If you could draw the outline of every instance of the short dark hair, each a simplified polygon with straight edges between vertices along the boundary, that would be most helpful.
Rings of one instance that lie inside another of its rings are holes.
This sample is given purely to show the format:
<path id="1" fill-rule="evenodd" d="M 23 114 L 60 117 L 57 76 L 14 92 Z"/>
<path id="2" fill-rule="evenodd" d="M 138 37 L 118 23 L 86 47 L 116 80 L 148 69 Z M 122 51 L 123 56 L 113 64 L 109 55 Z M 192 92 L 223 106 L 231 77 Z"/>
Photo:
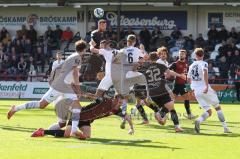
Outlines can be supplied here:
<path id="1" fill-rule="evenodd" d="M 75 43 L 75 48 L 77 52 L 83 52 L 87 47 L 87 45 L 85 41 L 84 40 L 80 40 L 76 42 Z"/>
<path id="2" fill-rule="evenodd" d="M 204 55 L 204 50 L 201 48 L 196 48 L 194 51 L 196 56 L 201 57 L 205 56 Z"/>
<path id="3" fill-rule="evenodd" d="M 150 60 L 153 61 L 157 61 L 158 60 L 158 56 L 156 52 L 151 52 L 149 55 Z"/>

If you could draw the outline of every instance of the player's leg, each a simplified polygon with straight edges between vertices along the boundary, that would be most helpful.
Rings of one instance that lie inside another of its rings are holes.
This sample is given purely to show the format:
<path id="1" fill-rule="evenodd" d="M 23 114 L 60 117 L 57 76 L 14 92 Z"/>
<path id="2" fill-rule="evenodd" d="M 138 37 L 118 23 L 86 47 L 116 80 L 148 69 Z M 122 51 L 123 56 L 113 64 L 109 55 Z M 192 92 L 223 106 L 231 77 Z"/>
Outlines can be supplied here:
<path id="1" fill-rule="evenodd" d="M 231 132 L 227 126 L 227 123 L 226 123 L 224 115 L 220 105 L 218 104 L 220 103 L 216 93 L 211 87 L 206 95 L 205 95 L 211 105 L 213 105 L 217 113 L 219 121 L 221 122 L 224 129 L 224 132 L 227 133 L 231 133 Z"/>
<path id="2" fill-rule="evenodd" d="M 52 88 L 50 88 L 44 95 L 40 101 L 32 101 L 22 104 L 16 106 L 14 105 L 12 106 L 7 115 L 7 118 L 10 119 L 14 114 L 15 113 L 18 111 L 24 110 L 27 109 L 43 109 L 50 103 L 57 99 L 61 94 L 61 93 L 57 91 Z"/>
<path id="3" fill-rule="evenodd" d="M 196 133 L 200 133 L 200 124 L 204 121 L 209 117 L 212 115 L 212 111 L 210 105 L 206 101 L 205 97 L 203 93 L 199 93 L 195 91 L 194 94 L 195 92 L 195 97 L 201 108 L 205 110 L 200 117 L 195 120 L 195 129 Z"/>
<path id="4" fill-rule="evenodd" d="M 190 107 L 190 102 L 189 98 L 190 100 L 189 93 L 187 92 L 183 92 L 181 93 L 184 100 L 184 104 L 187 115 L 187 118 L 190 119 L 194 119 L 198 116 L 193 115 Z"/>
<path id="5" fill-rule="evenodd" d="M 71 112 L 72 114 L 71 119 L 72 121 L 71 134 L 73 137 L 76 136 L 76 135 L 78 131 L 78 126 L 80 117 L 80 113 L 82 108 L 80 104 L 80 102 L 76 94 L 69 93 L 65 93 L 64 96 L 65 98 L 70 99 L 72 100 L 71 105 L 72 109 Z"/>
<path id="6" fill-rule="evenodd" d="M 141 103 L 142 100 L 139 98 L 137 98 L 136 101 L 136 107 L 140 114 L 143 119 L 142 125 L 143 124 L 148 124 L 149 122 L 145 111 L 142 104 Z"/>
<path id="7" fill-rule="evenodd" d="M 122 104 L 121 108 L 122 110 L 122 114 L 125 115 L 127 111 L 127 99 L 126 98 L 122 100 Z M 125 118 L 122 118 L 122 123 L 120 124 L 120 128 L 125 129 L 125 126 L 126 122 Z"/>
<path id="8" fill-rule="evenodd" d="M 175 127 L 175 131 L 177 132 L 181 132 L 184 130 L 180 127 L 179 122 L 179 121 L 177 113 L 174 107 L 174 102 L 173 101 L 169 101 L 163 105 L 167 108 L 171 115 L 171 118 Z"/>
<path id="9" fill-rule="evenodd" d="M 103 97 L 105 92 L 113 85 L 111 78 L 112 77 L 106 76 L 101 80 L 101 81 L 99 85 L 98 86 L 96 93 L 96 96 L 101 97 Z"/>

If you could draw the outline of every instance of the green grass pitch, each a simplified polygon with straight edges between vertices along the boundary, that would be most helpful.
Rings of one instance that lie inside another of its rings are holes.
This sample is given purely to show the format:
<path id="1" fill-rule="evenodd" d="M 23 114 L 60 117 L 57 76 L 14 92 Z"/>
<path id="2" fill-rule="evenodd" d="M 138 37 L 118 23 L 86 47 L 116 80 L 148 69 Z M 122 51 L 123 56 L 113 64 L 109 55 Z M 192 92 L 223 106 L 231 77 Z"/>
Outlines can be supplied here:
<path id="1" fill-rule="evenodd" d="M 44 110 L 26 110 L 16 113 L 14 117 L 9 121 L 5 118 L 10 104 L 19 104 L 26 101 L 14 100 L 0 100 L 0 159 L 77 159 L 77 158 L 86 159 L 162 159 L 166 158 L 171 159 L 230 159 L 239 158 L 240 154 L 240 105 L 236 105 L 226 104 L 222 105 L 229 127 L 233 133 L 231 134 L 224 134 L 221 124 L 218 120 L 216 113 L 201 125 L 201 135 L 195 135 L 193 128 L 193 121 L 184 119 L 182 115 L 179 122 L 186 132 L 177 134 L 173 131 L 172 122 L 168 120 L 166 126 L 161 126 L 152 118 L 149 125 L 137 125 L 142 121 L 136 117 L 133 117 L 135 128 L 135 135 L 131 136 L 127 134 L 128 126 L 124 129 L 120 129 L 119 125 L 121 120 L 118 117 L 114 116 L 95 121 L 92 125 L 92 139 L 82 141 L 77 139 L 71 138 L 66 139 L 62 138 L 55 138 L 50 136 L 39 138 L 31 138 L 30 135 L 35 129 L 41 127 L 46 128 L 51 124 L 57 120 L 52 105 Z M 191 104 L 193 113 L 199 115 L 203 112 L 198 108 L 197 104 Z M 176 110 L 180 113 L 186 113 L 182 104 L 176 104 Z M 146 108 L 147 112 L 152 112 Z M 134 105 L 130 105 L 129 109 Z M 87 103 L 83 103 L 85 106 Z"/>

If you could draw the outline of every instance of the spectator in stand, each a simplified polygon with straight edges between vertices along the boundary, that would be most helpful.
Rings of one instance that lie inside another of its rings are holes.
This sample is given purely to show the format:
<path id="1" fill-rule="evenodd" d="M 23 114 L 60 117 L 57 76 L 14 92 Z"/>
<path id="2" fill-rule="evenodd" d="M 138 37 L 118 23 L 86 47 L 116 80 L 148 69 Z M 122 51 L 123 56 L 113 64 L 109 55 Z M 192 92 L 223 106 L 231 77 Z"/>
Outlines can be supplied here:
<path id="1" fill-rule="evenodd" d="M 191 34 L 187 37 L 185 37 L 185 44 L 184 48 L 188 51 L 192 51 L 194 48 L 195 43 L 193 39 L 192 34 Z"/>
<path id="2" fill-rule="evenodd" d="M 163 35 L 160 29 L 160 27 L 156 26 L 158 27 L 155 27 L 151 34 L 152 38 L 152 42 L 154 45 L 157 41 L 158 40 L 163 37 Z"/>
<path id="3" fill-rule="evenodd" d="M 119 32 L 120 36 L 120 41 L 124 39 L 125 39 L 126 36 L 125 31 L 123 26 L 120 26 L 119 30 L 120 28 Z"/>
<path id="4" fill-rule="evenodd" d="M 131 34 L 135 35 L 135 33 L 132 29 L 131 26 L 128 26 L 128 28 L 126 32 L 125 31 L 125 36 L 127 36 Z"/>
<path id="5" fill-rule="evenodd" d="M 232 64 L 240 66 L 240 51 L 238 49 L 234 51 L 234 54 L 232 60 Z"/>
<path id="6" fill-rule="evenodd" d="M 234 81 L 236 92 L 237 99 L 240 103 L 240 66 L 239 64 L 236 68 L 235 73 L 235 83 Z"/>
<path id="7" fill-rule="evenodd" d="M 7 42 L 4 46 L 3 52 L 7 53 L 5 54 L 10 54 L 11 53 L 12 45 L 11 40 Z"/>
<path id="8" fill-rule="evenodd" d="M 2 48 L 0 48 L 0 62 L 1 64 L 4 60 L 4 57 L 5 55 Z"/>
<path id="9" fill-rule="evenodd" d="M 184 48 L 185 44 L 185 40 L 182 36 L 181 34 L 179 37 L 175 42 L 175 43 L 174 47 L 170 48 L 170 53 L 173 54 L 173 52 L 177 52 L 181 49 Z"/>
<path id="10" fill-rule="evenodd" d="M 114 34 L 116 35 L 117 34 L 113 29 L 111 26 L 109 26 L 106 32 L 106 35 L 107 39 L 112 39 Z"/>
<path id="11" fill-rule="evenodd" d="M 62 41 L 67 41 L 67 42 L 71 40 L 73 37 L 73 33 L 70 29 L 70 27 L 67 27 L 65 31 L 63 31 L 62 38 L 61 37 Z"/>
<path id="12" fill-rule="evenodd" d="M 4 27 L 2 27 L 2 29 L 0 33 L 0 41 L 2 41 L 5 37 L 6 39 L 6 35 L 9 34 L 6 28 Z"/>
<path id="13" fill-rule="evenodd" d="M 53 42 L 54 40 L 57 44 L 57 49 L 60 49 L 61 41 L 62 36 L 63 32 L 59 25 L 56 25 L 56 29 L 54 31 L 53 38 Z"/>
<path id="14" fill-rule="evenodd" d="M 4 54 L 4 59 L 1 65 L 1 68 L 0 73 L 6 75 L 8 74 L 8 70 L 11 66 L 11 63 L 9 59 L 9 56 L 5 55 Z"/>
<path id="15" fill-rule="evenodd" d="M 37 66 L 35 62 L 33 57 L 31 56 L 30 56 L 28 61 L 27 64 L 27 70 L 29 77 L 28 76 L 28 81 L 35 81 L 36 77 L 30 77 L 32 76 L 36 76 L 37 74 Z"/>
<path id="16" fill-rule="evenodd" d="M 32 55 L 32 47 L 31 40 L 30 39 L 26 39 L 26 43 L 23 45 L 24 53 L 29 56 L 30 55 Z"/>
<path id="17" fill-rule="evenodd" d="M 2 44 L 7 44 L 10 40 L 10 43 L 12 39 L 9 33 L 6 33 L 5 39 L 4 37 L 2 41 L 4 43 Z"/>
<path id="18" fill-rule="evenodd" d="M 17 75 L 18 62 L 17 57 L 16 55 L 12 55 L 10 61 L 10 67 L 8 69 L 8 74 L 13 75 Z"/>
<path id="19" fill-rule="evenodd" d="M 18 74 L 22 75 L 26 75 L 27 67 L 27 62 L 23 59 L 25 58 L 21 57 L 19 62 L 18 63 L 18 70 L 17 68 L 18 72 L 17 70 Z"/>
<path id="20" fill-rule="evenodd" d="M 230 32 L 229 33 L 229 37 L 234 39 L 237 40 L 238 39 L 238 35 L 236 31 L 235 27 L 232 27 Z"/>
<path id="21" fill-rule="evenodd" d="M 229 35 L 228 36 L 228 31 L 226 29 L 224 25 L 223 26 L 222 24 L 221 29 L 217 34 L 218 35 L 217 38 L 218 36 L 218 41 L 226 40 L 224 41 L 226 41 Z"/>
<path id="22" fill-rule="evenodd" d="M 22 39 L 23 35 L 27 36 L 28 31 L 26 27 L 26 25 L 22 25 L 22 26 L 21 30 L 17 30 L 17 34 L 19 39 Z"/>
<path id="23" fill-rule="evenodd" d="M 150 46 L 151 38 L 151 34 L 145 25 L 141 31 L 140 31 L 139 35 L 140 39 L 140 43 L 141 43 L 146 47 L 144 48 L 148 51 L 150 51 Z"/>
<path id="24" fill-rule="evenodd" d="M 22 48 L 21 42 L 22 41 L 18 40 L 17 39 L 16 44 L 14 47 L 15 47 L 15 51 L 18 57 L 19 56 L 24 52 L 23 46 Z"/>
<path id="25" fill-rule="evenodd" d="M 182 34 L 178 27 L 176 27 L 178 26 L 174 27 L 174 29 L 171 34 L 172 35 L 170 35 L 172 39 L 176 40 L 180 38 L 181 35 L 182 37 Z"/>
<path id="26" fill-rule="evenodd" d="M 53 33 L 54 35 L 54 33 L 51 28 L 51 26 L 49 26 L 48 25 L 47 30 L 44 35 L 45 39 L 50 40 L 52 40 L 54 36 Z"/>
<path id="27" fill-rule="evenodd" d="M 223 83 L 227 83 L 228 77 L 229 65 L 226 61 L 226 56 L 225 58 L 224 56 L 220 58 L 218 65 L 220 76 L 221 81 L 219 82 Z"/>
<path id="28" fill-rule="evenodd" d="M 34 60 L 36 63 L 38 69 L 37 70 L 39 73 L 41 70 L 42 74 L 44 72 L 45 60 L 45 56 L 43 51 L 41 47 L 39 47 L 38 46 L 37 51 L 35 55 Z"/>
<path id="29" fill-rule="evenodd" d="M 216 25 L 212 25 L 210 29 L 207 34 L 208 36 L 208 40 L 210 45 L 215 46 L 218 42 L 218 32 L 215 26 Z"/>
<path id="30" fill-rule="evenodd" d="M 209 82 L 210 84 L 214 84 L 217 76 L 217 74 L 213 67 L 213 63 L 212 62 L 208 62 L 208 72 Z"/>
<path id="31" fill-rule="evenodd" d="M 30 24 L 29 29 L 27 33 L 27 38 L 31 40 L 32 44 L 36 44 L 37 40 L 37 32 L 34 28 L 32 24 L 31 26 Z"/>
<path id="32" fill-rule="evenodd" d="M 84 39 L 88 44 L 91 40 L 91 32 L 92 32 L 97 29 L 95 28 L 97 27 L 93 26 L 91 27 L 91 31 L 87 32 L 85 37 Z"/>

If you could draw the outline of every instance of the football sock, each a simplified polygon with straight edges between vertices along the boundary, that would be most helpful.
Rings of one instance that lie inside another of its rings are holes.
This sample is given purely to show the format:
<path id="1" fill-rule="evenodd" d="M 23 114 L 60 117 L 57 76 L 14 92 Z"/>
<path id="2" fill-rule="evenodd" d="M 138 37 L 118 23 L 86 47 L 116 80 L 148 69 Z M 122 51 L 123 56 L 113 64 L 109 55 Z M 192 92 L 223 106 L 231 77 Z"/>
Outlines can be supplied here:
<path id="1" fill-rule="evenodd" d="M 143 119 L 148 121 L 148 119 L 144 109 L 142 105 L 136 105 L 136 107 L 138 110 Z"/>
<path id="2" fill-rule="evenodd" d="M 57 137 L 64 137 L 64 132 L 66 131 L 62 130 L 44 130 L 44 135 L 49 135 Z"/>
<path id="3" fill-rule="evenodd" d="M 72 124 L 71 133 L 73 133 L 77 131 L 78 130 L 78 126 L 79 122 L 81 109 L 75 109 L 77 108 L 73 109 L 72 110 Z"/>
<path id="4" fill-rule="evenodd" d="M 176 109 L 174 109 L 170 111 L 171 117 L 172 120 L 175 126 L 178 126 L 179 125 L 179 121 L 178 116 L 175 110 Z"/>
<path id="5" fill-rule="evenodd" d="M 167 108 L 166 107 L 162 107 L 162 108 L 159 113 L 160 113 L 161 118 L 165 118 L 167 113 L 169 112 Z"/>
<path id="6" fill-rule="evenodd" d="M 159 110 L 160 109 L 156 106 L 152 104 L 151 103 L 148 107 L 154 111 L 156 114 Z"/>
<path id="7" fill-rule="evenodd" d="M 127 106 L 127 102 L 125 98 L 122 103 L 122 108 L 121 106 L 122 110 L 122 114 L 125 115 L 126 114 Z"/>
<path id="8" fill-rule="evenodd" d="M 198 121 L 201 123 L 206 120 L 209 116 L 209 113 L 207 111 L 203 113 L 197 120 Z"/>
<path id="9" fill-rule="evenodd" d="M 28 102 L 24 104 L 19 105 L 15 107 L 15 111 L 19 111 L 25 109 L 36 109 L 40 107 L 40 102 L 38 101 L 32 101 Z"/>
<path id="10" fill-rule="evenodd" d="M 226 121 L 225 123 L 225 118 L 223 113 L 222 110 L 218 110 L 217 113 L 219 120 L 222 124 L 222 125 L 225 129 L 227 126 Z"/>
<path id="11" fill-rule="evenodd" d="M 184 103 L 185 108 L 188 115 L 192 114 L 191 113 L 189 100 L 185 100 Z"/>

